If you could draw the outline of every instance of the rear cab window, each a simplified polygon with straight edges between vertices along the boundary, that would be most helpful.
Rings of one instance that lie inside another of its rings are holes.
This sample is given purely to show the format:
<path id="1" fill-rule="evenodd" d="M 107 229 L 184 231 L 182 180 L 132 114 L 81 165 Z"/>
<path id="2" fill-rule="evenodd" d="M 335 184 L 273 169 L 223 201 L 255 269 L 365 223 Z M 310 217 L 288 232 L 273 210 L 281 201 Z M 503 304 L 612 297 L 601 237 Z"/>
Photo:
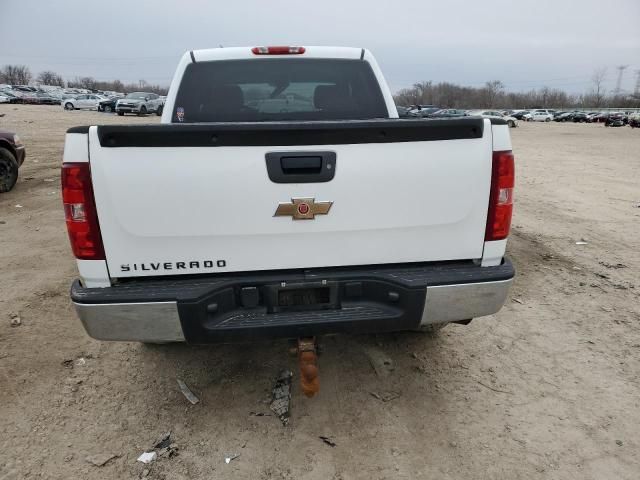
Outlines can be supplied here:
<path id="1" fill-rule="evenodd" d="M 172 123 L 285 121 L 290 120 L 347 120 L 388 118 L 388 113 L 384 99 L 376 78 L 368 62 L 360 60 L 338 59 L 283 59 L 257 59 L 229 60 L 193 63 L 187 66 L 179 87 L 172 116 Z"/>

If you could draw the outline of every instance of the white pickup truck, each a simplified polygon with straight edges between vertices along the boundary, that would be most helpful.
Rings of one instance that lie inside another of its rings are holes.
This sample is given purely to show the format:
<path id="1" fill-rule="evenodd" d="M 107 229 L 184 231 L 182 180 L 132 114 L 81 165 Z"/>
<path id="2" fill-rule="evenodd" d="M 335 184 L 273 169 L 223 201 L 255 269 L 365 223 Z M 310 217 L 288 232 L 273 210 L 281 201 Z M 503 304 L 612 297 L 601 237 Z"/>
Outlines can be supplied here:
<path id="1" fill-rule="evenodd" d="M 367 49 L 322 47 L 251 47 L 198 50 L 186 53 L 178 65 L 159 125 L 110 125 L 75 127 L 67 131 L 62 170 L 63 199 L 68 232 L 80 275 L 71 288 L 71 298 L 87 333 L 95 339 L 150 342 L 184 341 L 197 344 L 275 337 L 299 338 L 323 334 L 435 329 L 449 322 L 468 323 L 472 318 L 492 314 L 501 309 L 514 276 L 514 268 L 504 254 L 511 221 L 514 180 L 514 161 L 508 126 L 504 120 L 468 117 L 444 119 L 399 119 L 391 93 L 373 56 Z"/>

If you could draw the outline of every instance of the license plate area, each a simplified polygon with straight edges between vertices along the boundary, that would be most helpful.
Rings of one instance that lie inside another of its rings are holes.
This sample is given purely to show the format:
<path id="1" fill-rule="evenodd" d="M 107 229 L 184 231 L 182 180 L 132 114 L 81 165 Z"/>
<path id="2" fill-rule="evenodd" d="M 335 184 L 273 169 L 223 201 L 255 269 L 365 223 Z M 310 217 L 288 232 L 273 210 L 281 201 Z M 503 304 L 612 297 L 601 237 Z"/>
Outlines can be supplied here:
<path id="1" fill-rule="evenodd" d="M 267 311 L 271 313 L 294 311 L 333 309 L 340 308 L 338 296 L 338 286 L 333 282 L 313 282 L 309 283 L 284 284 L 266 287 L 266 295 Z"/>

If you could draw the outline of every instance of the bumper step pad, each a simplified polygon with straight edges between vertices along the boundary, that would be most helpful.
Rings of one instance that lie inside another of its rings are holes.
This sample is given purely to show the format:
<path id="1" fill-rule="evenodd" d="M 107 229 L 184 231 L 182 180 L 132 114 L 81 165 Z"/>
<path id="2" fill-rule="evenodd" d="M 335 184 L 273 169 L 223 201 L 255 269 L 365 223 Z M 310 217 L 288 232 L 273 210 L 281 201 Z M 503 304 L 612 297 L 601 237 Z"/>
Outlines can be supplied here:
<path id="1" fill-rule="evenodd" d="M 268 313 L 264 311 L 252 311 L 236 313 L 210 327 L 212 330 L 225 329 L 271 327 L 296 325 L 344 322 L 366 321 L 378 318 L 382 319 L 400 316 L 400 311 L 384 306 L 356 305 L 350 306 L 343 305 L 341 309 L 333 310 Z"/>

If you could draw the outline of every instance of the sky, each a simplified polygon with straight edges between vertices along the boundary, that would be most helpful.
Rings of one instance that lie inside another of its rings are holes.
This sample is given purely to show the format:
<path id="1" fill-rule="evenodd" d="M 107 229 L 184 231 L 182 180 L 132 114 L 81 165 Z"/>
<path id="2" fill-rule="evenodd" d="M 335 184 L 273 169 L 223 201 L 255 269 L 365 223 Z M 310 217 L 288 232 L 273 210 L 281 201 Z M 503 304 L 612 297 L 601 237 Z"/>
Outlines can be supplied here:
<path id="1" fill-rule="evenodd" d="M 622 90 L 633 91 L 640 66 L 640 0 L 396 0 L 392 2 L 369 0 L 270 1 L 214 0 L 114 0 L 96 2 L 89 0 L 0 0 L 0 64 L 26 64 L 34 74 L 44 70 L 53 70 L 68 80 L 80 76 L 92 76 L 99 80 L 119 79 L 127 83 L 144 79 L 150 83 L 168 86 L 179 58 L 187 50 L 225 46 L 287 45 L 326 45 L 366 47 L 375 55 L 393 92 L 419 81 L 446 81 L 469 86 L 480 86 L 489 80 L 501 80 L 511 92 L 546 86 L 579 93 L 589 90 L 595 69 L 607 68 L 606 89 L 614 90 L 618 73 L 617 66 L 625 65 Z"/>

